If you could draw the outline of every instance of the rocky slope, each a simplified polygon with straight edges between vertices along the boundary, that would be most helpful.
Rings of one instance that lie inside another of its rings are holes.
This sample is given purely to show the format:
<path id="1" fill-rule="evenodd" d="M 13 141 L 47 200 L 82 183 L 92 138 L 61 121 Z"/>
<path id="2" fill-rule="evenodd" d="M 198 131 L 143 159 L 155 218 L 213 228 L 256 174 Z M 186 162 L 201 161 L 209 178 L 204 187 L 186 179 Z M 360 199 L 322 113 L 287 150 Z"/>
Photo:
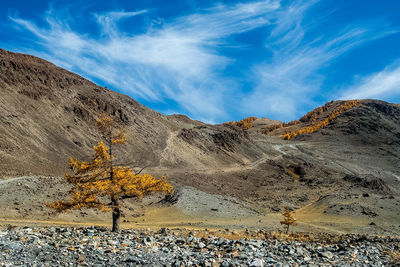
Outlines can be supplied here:
<path id="1" fill-rule="evenodd" d="M 107 113 L 113 116 L 119 127 L 126 128 L 129 143 L 121 152 L 118 158 L 120 162 L 134 166 L 190 166 L 194 164 L 198 167 L 241 161 L 242 157 L 251 160 L 260 155 L 243 133 L 234 129 L 208 125 L 178 116 L 166 116 L 145 107 L 129 97 L 96 85 L 83 78 L 36 57 L 0 50 L 0 86 L 1 90 L 0 101 L 0 171 L 2 175 L 40 174 L 63 175 L 67 169 L 66 160 L 69 156 L 82 158 L 90 155 L 91 149 L 99 139 L 99 134 L 95 127 L 95 120 L 101 113 Z M 238 150 L 233 153 L 232 146 L 238 144 Z M 196 144 L 191 144 L 191 138 L 196 138 Z"/>

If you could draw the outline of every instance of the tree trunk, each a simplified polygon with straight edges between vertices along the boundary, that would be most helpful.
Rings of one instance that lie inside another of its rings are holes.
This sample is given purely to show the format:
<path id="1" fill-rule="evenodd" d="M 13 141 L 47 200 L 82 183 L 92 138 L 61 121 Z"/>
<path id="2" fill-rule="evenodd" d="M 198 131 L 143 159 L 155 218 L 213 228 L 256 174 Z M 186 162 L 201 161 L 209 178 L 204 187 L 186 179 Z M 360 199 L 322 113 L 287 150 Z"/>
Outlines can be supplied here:
<path id="1" fill-rule="evenodd" d="M 119 232 L 120 228 L 120 214 L 121 216 L 120 210 L 119 201 L 117 198 L 113 198 L 112 201 L 113 208 L 112 211 L 112 232 Z"/>
<path id="2" fill-rule="evenodd" d="M 118 197 L 112 196 L 112 232 L 119 232 L 120 230 L 120 214 L 121 216 L 120 209 L 119 201 Z M 114 176 L 113 167 L 112 156 L 113 158 L 112 151 L 112 137 L 110 133 L 109 142 L 109 154 L 111 159 L 110 162 L 110 179 L 113 184 L 113 182 L 114 178 L 112 177 Z"/>

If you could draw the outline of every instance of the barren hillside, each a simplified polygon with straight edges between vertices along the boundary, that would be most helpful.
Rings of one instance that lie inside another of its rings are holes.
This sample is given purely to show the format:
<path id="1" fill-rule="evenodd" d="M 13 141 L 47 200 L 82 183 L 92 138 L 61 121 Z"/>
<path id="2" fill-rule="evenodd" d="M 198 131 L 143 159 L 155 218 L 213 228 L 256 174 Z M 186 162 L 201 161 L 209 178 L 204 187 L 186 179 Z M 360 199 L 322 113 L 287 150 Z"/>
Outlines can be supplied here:
<path id="1" fill-rule="evenodd" d="M 0 160 L 0 171 L 1 175 L 42 174 L 61 175 L 65 173 L 68 156 L 81 157 L 88 156 L 93 146 L 99 139 L 99 134 L 95 127 L 95 119 L 105 112 L 113 116 L 120 128 L 126 128 L 129 142 L 127 147 L 120 153 L 120 162 L 140 167 L 149 165 L 170 167 L 195 165 L 200 168 L 204 165 L 237 162 L 244 158 L 255 159 L 260 153 L 252 145 L 244 133 L 235 129 L 208 125 L 179 116 L 165 116 L 142 105 L 129 97 L 99 86 L 75 74 L 60 68 L 47 61 L 28 55 L 18 54 L 0 50 L 0 86 L 1 90 L 0 101 Z M 242 146 L 232 153 L 232 146 Z M 195 144 L 190 143 L 191 137 L 197 140 Z"/>
<path id="2" fill-rule="evenodd" d="M 393 233 L 400 232 L 400 113 L 399 105 L 376 100 L 358 100 L 354 102 L 332 101 L 288 125 L 264 118 L 250 121 L 251 127 L 241 127 L 236 124 L 210 125 L 179 115 L 166 116 L 144 106 L 127 96 L 99 86 L 77 75 L 36 57 L 0 50 L 0 176 L 5 179 L 0 184 L 0 212 L 7 215 L 4 220 L 52 218 L 50 211 L 43 207 L 43 203 L 66 196 L 68 188 L 63 186 L 61 177 L 67 170 L 67 157 L 88 158 L 100 136 L 93 121 L 104 112 L 113 116 L 119 127 L 127 129 L 128 145 L 118 152 L 117 161 L 135 167 L 149 166 L 145 170 L 156 175 L 166 175 L 176 188 L 178 201 L 174 205 L 164 207 L 154 206 L 146 219 L 155 224 L 162 218 L 167 218 L 171 224 L 187 223 L 203 225 L 245 224 L 259 227 L 263 224 L 279 227 L 277 214 L 285 205 L 298 210 L 297 216 L 302 220 L 302 228 L 315 227 L 322 229 L 357 229 L 362 232 Z M 70 217 L 61 214 L 54 220 L 71 221 L 104 221 L 101 214 L 76 212 Z M 138 205 L 132 202 L 136 209 L 134 213 L 127 211 L 127 222 L 138 222 Z M 280 137 L 290 134 L 290 139 Z"/>

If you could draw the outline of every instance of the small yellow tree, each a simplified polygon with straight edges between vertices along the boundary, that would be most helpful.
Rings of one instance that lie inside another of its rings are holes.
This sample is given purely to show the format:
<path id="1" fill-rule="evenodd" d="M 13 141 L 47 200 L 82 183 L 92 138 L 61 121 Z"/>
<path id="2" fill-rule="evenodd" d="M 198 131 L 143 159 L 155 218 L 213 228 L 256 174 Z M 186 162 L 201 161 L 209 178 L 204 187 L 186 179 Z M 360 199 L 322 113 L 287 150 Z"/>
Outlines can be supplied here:
<path id="1" fill-rule="evenodd" d="M 74 174 L 72 175 L 66 174 L 65 179 L 74 186 L 70 190 L 71 196 L 69 201 L 58 201 L 48 205 L 60 212 L 84 208 L 95 208 L 105 212 L 112 211 L 112 231 L 119 231 L 120 227 L 121 205 L 122 200 L 128 198 L 136 198 L 140 199 L 144 196 L 152 192 L 163 192 L 173 194 L 173 187 L 167 182 L 165 176 L 160 179 L 156 179 L 149 174 L 135 174 L 132 169 L 128 167 L 114 166 L 113 161 L 114 157 L 113 152 L 114 145 L 123 144 L 127 143 L 124 129 L 115 132 L 115 128 L 113 124 L 113 119 L 104 113 L 97 121 L 98 127 L 102 133 L 105 144 L 101 141 L 94 148 L 95 154 L 92 160 L 87 162 L 71 158 L 69 160 L 69 164 Z"/>
<path id="2" fill-rule="evenodd" d="M 283 221 L 280 221 L 280 224 L 282 224 L 286 230 L 286 233 L 288 233 L 290 225 L 295 226 L 297 225 L 296 220 L 293 216 L 292 212 L 290 211 L 289 207 L 285 207 L 283 212 L 282 214 L 284 218 Z"/>

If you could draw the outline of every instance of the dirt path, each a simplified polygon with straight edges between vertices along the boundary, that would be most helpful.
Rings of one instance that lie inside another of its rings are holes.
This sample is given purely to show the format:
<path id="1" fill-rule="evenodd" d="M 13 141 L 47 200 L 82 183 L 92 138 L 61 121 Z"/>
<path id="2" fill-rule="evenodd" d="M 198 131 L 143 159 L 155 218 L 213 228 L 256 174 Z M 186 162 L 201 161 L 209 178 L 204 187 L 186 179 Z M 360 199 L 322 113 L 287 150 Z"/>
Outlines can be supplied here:
<path id="1" fill-rule="evenodd" d="M 19 180 L 23 180 L 29 178 L 29 176 L 21 176 L 19 177 L 15 177 L 4 179 L 0 179 L 0 185 L 4 185 L 10 183 L 10 182 L 14 182 Z"/>

